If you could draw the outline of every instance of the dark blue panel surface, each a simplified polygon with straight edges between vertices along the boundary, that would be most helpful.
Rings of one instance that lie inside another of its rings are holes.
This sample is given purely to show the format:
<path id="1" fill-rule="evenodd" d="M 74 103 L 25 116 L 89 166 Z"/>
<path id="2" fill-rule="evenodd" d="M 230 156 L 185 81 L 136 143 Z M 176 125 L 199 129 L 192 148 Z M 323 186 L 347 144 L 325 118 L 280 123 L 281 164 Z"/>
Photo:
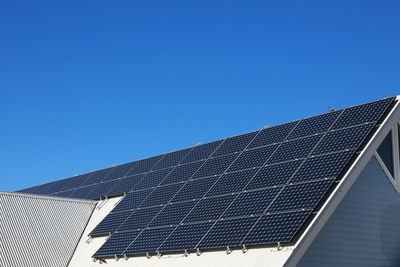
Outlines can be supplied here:
<path id="1" fill-rule="evenodd" d="M 218 221 L 211 229 L 200 243 L 197 248 L 211 248 L 233 246 L 237 246 L 241 244 L 241 242 L 254 224 L 257 222 L 258 217 L 248 217 L 250 218 L 245 218 L 229 220 Z"/>
<path id="2" fill-rule="evenodd" d="M 103 170 L 94 171 L 92 175 L 82 184 L 82 186 L 89 185 L 101 182 L 104 179 L 111 173 L 114 167 L 110 167 L 112 168 L 101 169 Z"/>
<path id="3" fill-rule="evenodd" d="M 69 179 L 64 179 L 53 182 L 51 187 L 48 188 L 48 190 L 46 190 L 46 194 L 55 193 L 55 192 L 64 191 L 69 189 L 71 189 L 67 187 L 70 182 L 71 182 L 71 178 L 67 178 Z"/>
<path id="4" fill-rule="evenodd" d="M 337 129 L 368 122 L 373 122 L 378 120 L 381 115 L 387 108 L 394 99 L 393 97 L 373 102 L 345 109 L 343 113 L 339 118 L 337 122 L 334 124 L 333 129 Z"/>
<path id="5" fill-rule="evenodd" d="M 69 197 L 75 190 L 76 189 L 73 189 L 65 191 L 55 193 L 54 195 L 60 197 Z"/>
<path id="6" fill-rule="evenodd" d="M 135 166 L 125 175 L 128 176 L 150 171 L 152 168 L 164 155 L 160 155 L 149 158 L 143 159 L 144 160 L 139 160 Z"/>
<path id="7" fill-rule="evenodd" d="M 88 185 L 90 186 L 81 187 L 75 190 L 69 197 L 73 198 L 77 198 L 86 199 L 86 195 L 87 195 L 93 190 L 94 186 L 95 185 Z"/>
<path id="8" fill-rule="evenodd" d="M 278 185 L 285 184 L 292 176 L 298 167 L 299 167 L 302 160 L 298 160 L 296 161 L 292 161 L 280 164 L 270 165 L 263 167 L 254 177 L 251 181 L 246 188 L 246 190 Z"/>
<path id="9" fill-rule="evenodd" d="M 259 169 L 251 169 L 249 170 L 236 172 L 234 173 L 224 174 L 224 175 L 220 177 L 216 183 L 207 194 L 207 196 L 211 196 L 216 195 L 229 193 L 238 192 L 242 191 L 243 189 L 250 180 L 258 170 Z"/>
<path id="10" fill-rule="evenodd" d="M 167 168 L 165 169 L 148 172 L 139 182 L 133 189 L 133 190 L 137 190 L 154 187 L 158 185 L 172 170 L 172 168 Z"/>
<path id="11" fill-rule="evenodd" d="M 202 223 L 200 224 L 194 224 L 184 225 L 178 226 L 172 234 L 168 238 L 163 244 L 159 250 L 159 251 L 163 252 L 170 251 L 188 250 L 196 248 L 196 246 L 203 236 L 204 236 L 214 223 Z"/>
<path id="12" fill-rule="evenodd" d="M 344 152 L 326 155 L 327 156 L 319 156 L 307 159 L 300 169 L 299 169 L 294 177 L 290 182 L 298 182 L 308 180 L 325 178 L 337 176 L 354 153 L 354 150 Z"/>
<path id="13" fill-rule="evenodd" d="M 98 199 L 103 198 L 109 195 L 108 193 L 112 187 L 114 187 L 117 182 L 116 180 L 111 180 L 113 181 L 104 182 L 97 184 L 93 186 L 93 190 L 85 196 L 85 198 L 90 199 Z"/>
<path id="14" fill-rule="evenodd" d="M 195 162 L 189 163 L 182 165 L 180 165 L 173 169 L 171 173 L 161 182 L 161 185 L 168 184 L 185 181 L 189 180 L 192 176 L 199 168 L 204 162 L 205 161 L 197 161 Z"/>
<path id="15" fill-rule="evenodd" d="M 118 211 L 134 209 L 138 208 L 140 205 L 144 200 L 153 190 L 151 189 L 146 189 L 148 190 L 144 190 L 132 192 L 128 193 L 117 205 L 113 210 L 112 212 L 118 212 Z"/>
<path id="16" fill-rule="evenodd" d="M 149 252 L 156 252 L 158 247 L 160 247 L 163 242 L 170 234 L 176 227 L 170 227 L 168 228 L 158 228 L 154 229 L 144 230 L 128 248 L 124 253 L 130 255 L 139 254 L 143 254 Z"/>
<path id="17" fill-rule="evenodd" d="M 200 168 L 194 175 L 193 178 L 196 178 L 209 176 L 221 174 L 228 168 L 238 155 L 239 154 L 228 154 L 230 155 L 226 155 L 208 159 Z"/>
<path id="18" fill-rule="evenodd" d="M 159 207 L 155 207 L 140 209 L 135 210 L 118 229 L 118 231 L 132 230 L 137 229 L 145 228 L 153 219 L 159 213 L 162 208 L 163 207 L 157 206 Z"/>
<path id="19" fill-rule="evenodd" d="M 349 128 L 328 133 L 322 140 L 320 144 L 316 148 L 313 153 L 315 155 L 347 149 L 354 149 L 359 147 L 359 146 L 373 127 L 373 123 L 365 125 Z"/>
<path id="20" fill-rule="evenodd" d="M 169 185 L 155 188 L 153 191 L 145 200 L 140 206 L 141 207 L 151 206 L 156 205 L 163 204 L 167 204 L 183 185 L 184 184 L 172 184 L 174 185 Z"/>
<path id="21" fill-rule="evenodd" d="M 187 148 L 189 149 L 185 149 L 169 153 L 165 154 L 165 155 L 153 168 L 153 170 L 162 169 L 168 167 L 174 166 L 178 164 L 190 151 L 193 148 Z"/>
<path id="22" fill-rule="evenodd" d="M 93 256 L 94 257 L 102 257 L 118 255 L 123 255 L 123 251 L 133 242 L 140 232 L 141 231 L 133 231 L 131 232 L 125 232 L 113 234 L 104 244 Z"/>
<path id="23" fill-rule="evenodd" d="M 290 186 L 286 186 L 273 203 L 267 211 L 272 212 L 290 210 L 307 209 L 314 208 L 318 202 L 334 181 L 334 179 L 328 179 L 330 180 L 325 180 L 295 185 Z"/>
<path id="24" fill-rule="evenodd" d="M 174 197 L 171 201 L 172 202 L 176 202 L 195 199 L 201 198 L 211 187 L 215 182 L 217 178 L 218 177 L 211 177 L 209 178 L 208 178 L 197 180 L 187 182 L 183 187 Z"/>
<path id="25" fill-rule="evenodd" d="M 255 244 L 264 244 L 282 242 L 290 242 L 293 238 L 296 233 L 312 211 L 304 211 L 294 212 L 282 214 L 266 215 L 261 217 L 261 218 L 242 243 L 242 244 L 246 245 Z"/>
<path id="26" fill-rule="evenodd" d="M 108 193 L 108 196 L 113 196 L 118 195 L 132 191 L 136 184 L 143 178 L 145 174 L 138 174 L 138 175 L 126 177 L 121 179 L 113 180 L 116 182 L 114 186 L 112 187 Z"/>
<path id="27" fill-rule="evenodd" d="M 319 140 L 321 139 L 322 135 L 317 135 L 313 136 L 307 137 L 286 142 L 281 144 L 281 145 L 276 152 L 271 158 L 268 162 L 268 164 L 285 161 L 302 158 L 307 156 L 316 145 Z"/>
<path id="28" fill-rule="evenodd" d="M 190 211 L 194 206 L 197 202 L 198 201 L 189 201 L 191 202 L 187 202 L 175 204 L 170 204 L 166 206 L 162 210 L 155 218 L 150 224 L 149 227 L 167 225 L 172 225 L 179 224 L 183 219 Z"/>
<path id="29" fill-rule="evenodd" d="M 138 162 L 139 161 L 135 161 L 133 162 L 116 166 L 113 170 L 103 181 L 107 181 L 119 178 L 125 177 L 128 172 L 133 168 L 135 167 Z"/>
<path id="30" fill-rule="evenodd" d="M 80 187 L 94 172 L 90 172 L 90 173 L 83 174 L 75 176 L 70 178 L 70 182 L 61 190 L 67 190 Z"/>
<path id="31" fill-rule="evenodd" d="M 230 196 L 217 197 L 213 198 L 203 199 L 198 203 L 188 215 L 183 222 L 207 221 L 208 220 L 218 219 L 232 201 L 235 199 L 236 195 L 228 195 Z"/>
<path id="32" fill-rule="evenodd" d="M 330 127 L 334 122 L 336 118 L 340 115 L 341 111 L 335 111 L 337 112 L 332 112 L 313 117 L 302 120 L 299 123 L 296 127 L 291 133 L 288 139 L 291 139 L 298 138 L 310 135 L 321 133 L 328 131 Z"/>
<path id="33" fill-rule="evenodd" d="M 278 146 L 279 145 L 270 145 L 272 146 L 263 147 L 246 151 L 243 152 L 231 166 L 228 171 L 233 171 L 250 168 L 262 166 L 269 158 Z"/>
<path id="34" fill-rule="evenodd" d="M 223 141 L 224 140 L 219 140 L 217 141 L 201 145 L 195 146 L 181 162 L 181 164 L 199 160 L 206 159 L 212 154 Z"/>
<path id="35" fill-rule="evenodd" d="M 241 193 L 224 213 L 221 218 L 235 217 L 260 214 L 264 212 L 268 206 L 272 203 L 272 201 L 280 190 L 280 188 L 274 188 L 270 189 L 257 191 Z"/>
<path id="36" fill-rule="evenodd" d="M 227 138 L 215 152 L 212 156 L 216 156 L 236 152 L 242 151 L 251 141 L 256 135 L 259 132 L 257 131 L 241 135 L 228 138 Z"/>
<path id="37" fill-rule="evenodd" d="M 108 214 L 96 227 L 90 234 L 91 235 L 96 235 L 112 233 L 116 231 L 119 227 L 129 216 L 132 212 L 133 211 L 123 211 L 125 212 L 112 213 Z"/>
<path id="38" fill-rule="evenodd" d="M 292 122 L 290 123 L 284 124 L 264 129 L 260 132 L 250 144 L 247 148 L 251 148 L 263 146 L 280 142 L 282 142 L 290 132 L 295 126 L 298 122 Z"/>

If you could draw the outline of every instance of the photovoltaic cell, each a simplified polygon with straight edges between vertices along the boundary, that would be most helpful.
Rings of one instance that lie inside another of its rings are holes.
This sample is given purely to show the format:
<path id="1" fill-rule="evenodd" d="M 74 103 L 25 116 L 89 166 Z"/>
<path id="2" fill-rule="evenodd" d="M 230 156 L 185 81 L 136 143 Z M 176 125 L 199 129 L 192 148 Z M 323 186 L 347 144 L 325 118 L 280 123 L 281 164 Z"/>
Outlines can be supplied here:
<path id="1" fill-rule="evenodd" d="M 301 164 L 302 160 L 298 160 L 296 161 L 292 161 L 280 164 L 270 165 L 263 167 L 254 177 L 246 187 L 246 190 L 266 187 L 285 184 L 292 176 L 296 170 Z"/>
<path id="2" fill-rule="evenodd" d="M 262 130 L 249 145 L 248 148 L 253 148 L 263 146 L 280 142 L 282 142 L 285 138 L 290 132 L 293 129 L 297 122 L 290 122 L 292 123 L 288 123 L 268 128 Z"/>
<path id="3" fill-rule="evenodd" d="M 172 184 L 174 185 L 169 185 L 155 188 L 152 193 L 148 196 L 140 206 L 141 207 L 152 206 L 154 205 L 167 204 L 183 185 L 184 184 Z"/>
<path id="4" fill-rule="evenodd" d="M 96 227 L 90 234 L 91 236 L 100 235 L 111 233 L 115 232 L 124 221 L 128 218 L 131 213 L 132 215 L 132 211 L 122 211 L 124 212 L 115 213 L 111 213 L 106 216 Z"/>
<path id="5" fill-rule="evenodd" d="M 90 173 L 83 174 L 75 176 L 71 178 L 70 177 L 70 181 L 67 186 L 66 186 L 61 190 L 59 191 L 63 191 L 66 190 L 80 187 L 93 173 L 94 172 L 90 172 Z"/>
<path id="6" fill-rule="evenodd" d="M 322 136 L 323 135 L 316 135 L 312 136 L 283 143 L 282 144 L 268 162 L 269 164 L 272 163 L 286 161 L 306 157 L 311 151 L 315 146 Z"/>
<path id="7" fill-rule="evenodd" d="M 254 215 L 263 213 L 266 209 L 271 203 L 276 196 L 280 189 L 278 188 L 273 188 L 271 189 L 257 191 L 241 193 L 224 213 L 221 218 L 237 217 L 242 216 Z"/>
<path id="8" fill-rule="evenodd" d="M 244 218 L 218 221 L 211 229 L 200 243 L 197 248 L 211 248 L 231 246 L 238 246 L 255 223 L 258 217 L 247 217 L 249 218 Z"/>
<path id="9" fill-rule="evenodd" d="M 149 227 L 158 226 L 179 224 L 194 206 L 197 202 L 198 201 L 189 201 L 191 202 L 187 202 L 175 204 L 170 204 L 166 206 L 162 210 L 154 219 L 150 224 Z"/>
<path id="10" fill-rule="evenodd" d="M 94 185 L 88 185 L 90 186 L 81 187 L 75 190 L 74 191 L 69 197 L 74 198 L 86 199 L 86 195 L 89 194 L 94 187 Z"/>
<path id="11" fill-rule="evenodd" d="M 331 185 L 334 181 L 334 179 L 320 181 L 294 185 L 285 187 L 267 211 L 272 212 L 292 210 L 306 209 L 310 209 L 315 207 L 321 198 Z"/>
<path id="12" fill-rule="evenodd" d="M 139 254 L 143 254 L 149 252 L 156 252 L 158 247 L 160 247 L 163 242 L 169 235 L 175 227 L 170 227 L 166 228 L 159 228 L 144 230 L 128 248 L 124 252 L 124 254 L 132 255 Z"/>
<path id="13" fill-rule="evenodd" d="M 246 245 L 253 244 L 255 245 L 260 244 L 264 244 L 282 242 L 291 242 L 294 236 L 311 212 L 309 209 L 305 211 L 300 211 L 281 214 L 266 215 L 261 217 L 261 218 L 242 243 L 242 244 Z"/>
<path id="14" fill-rule="evenodd" d="M 157 163 L 153 168 L 153 170 L 161 169 L 177 165 L 188 153 L 192 148 L 187 148 L 189 149 L 185 149 L 169 153 L 165 154 L 165 156 L 159 161 Z"/>
<path id="15" fill-rule="evenodd" d="M 230 153 L 242 151 L 251 141 L 256 135 L 258 132 L 259 131 L 253 132 L 250 133 L 232 137 L 226 139 L 221 145 L 215 152 L 212 156 L 216 156 L 226 154 L 230 154 Z"/>
<path id="16" fill-rule="evenodd" d="M 219 140 L 217 141 L 201 145 L 195 146 L 181 162 L 181 164 L 199 160 L 206 159 L 212 154 L 223 141 L 224 140 Z"/>
<path id="17" fill-rule="evenodd" d="M 387 108 L 394 99 L 393 97 L 381 100 L 361 105 L 360 105 L 345 109 L 343 113 L 333 127 L 333 129 L 337 129 L 368 122 L 373 122 L 378 120 L 381 115 Z"/>
<path id="18" fill-rule="evenodd" d="M 85 196 L 85 198 L 90 199 L 99 199 L 108 196 L 108 193 L 113 186 L 118 182 L 114 180 L 114 181 L 103 182 L 98 184 L 94 185 L 92 190 Z"/>
<path id="19" fill-rule="evenodd" d="M 186 250 L 194 249 L 202 237 L 204 236 L 214 223 L 199 223 L 201 224 L 196 224 L 182 225 L 178 226 L 175 230 L 162 245 L 159 251 L 163 252 L 172 251 Z"/>
<path id="20" fill-rule="evenodd" d="M 353 149 L 358 148 L 367 135 L 371 130 L 375 124 L 368 124 L 365 125 L 349 128 L 328 133 L 322 140 L 320 144 L 316 148 L 312 154 L 315 155 L 347 149 Z"/>
<path id="21" fill-rule="evenodd" d="M 55 196 L 60 197 L 68 197 L 76 190 L 74 189 L 70 190 L 60 192 L 54 193 Z"/>
<path id="22" fill-rule="evenodd" d="M 116 180 L 115 179 L 115 184 L 108 193 L 108 196 L 114 196 L 118 195 L 132 191 L 135 186 L 144 176 L 144 174 L 138 174 L 140 175 L 131 176 L 124 178 Z"/>
<path id="23" fill-rule="evenodd" d="M 237 156 L 237 154 L 230 154 L 228 155 L 222 156 L 208 159 L 200 168 L 194 175 L 193 178 L 205 177 L 215 175 L 222 174 L 231 164 L 235 159 Z"/>
<path id="24" fill-rule="evenodd" d="M 176 202 L 195 199 L 201 198 L 210 188 L 215 182 L 217 178 L 218 177 L 211 177 L 209 178 L 208 178 L 197 180 L 187 182 L 183 187 L 174 197 L 171 201 L 172 202 Z"/>
<path id="25" fill-rule="evenodd" d="M 339 115 L 341 111 L 334 111 L 336 112 L 332 112 L 313 117 L 302 120 L 299 123 L 296 127 L 291 133 L 288 139 L 293 139 L 307 136 L 322 133 L 328 131 L 329 127 L 333 124 L 335 120 Z"/>
<path id="26" fill-rule="evenodd" d="M 133 189 L 133 190 L 137 190 L 154 187 L 158 185 L 172 170 L 172 168 L 168 168 L 166 169 L 165 169 L 149 172 L 137 183 Z"/>
<path id="27" fill-rule="evenodd" d="M 199 168 L 204 162 L 205 161 L 195 161 L 197 162 L 187 163 L 189 164 L 180 165 L 173 169 L 168 175 L 161 183 L 161 185 L 174 183 L 179 182 L 181 182 L 189 180 L 192 176 Z"/>
<path id="28" fill-rule="evenodd" d="M 216 183 L 206 195 L 207 196 L 219 195 L 222 194 L 238 192 L 242 191 L 246 185 L 254 175 L 257 171 L 259 169 L 251 169 L 249 170 L 241 171 L 233 173 L 224 174 L 224 175 L 220 177 Z"/>
<path id="29" fill-rule="evenodd" d="M 103 245 L 93 256 L 94 257 L 102 257 L 118 255 L 122 255 L 122 253 L 137 236 L 139 235 L 140 231 L 134 231 L 130 232 L 126 232 L 116 233 L 111 236 Z"/>
<path id="30" fill-rule="evenodd" d="M 213 198 L 203 199 L 199 202 L 187 216 L 184 221 L 185 223 L 189 222 L 204 221 L 218 219 L 231 202 L 235 199 L 236 195 L 228 195 L 230 196 L 217 197 Z"/>
<path id="31" fill-rule="evenodd" d="M 250 168 L 262 166 L 268 159 L 272 154 L 277 147 L 277 145 L 270 145 L 272 146 L 263 147 L 246 151 L 243 152 L 236 160 L 231 166 L 228 171 L 233 171 Z"/>
<path id="32" fill-rule="evenodd" d="M 150 223 L 161 210 L 163 208 L 160 206 L 156 207 L 155 207 L 140 209 L 138 209 L 132 212 L 128 218 L 125 221 L 118 229 L 118 231 L 133 230 L 144 228 Z"/>
<path id="33" fill-rule="evenodd" d="M 129 193 L 122 199 L 112 211 L 112 212 L 116 212 L 126 210 L 130 210 L 138 208 L 140 205 L 144 200 L 153 190 L 151 189 L 146 189 L 148 190 L 137 191 Z"/>
<path id="34" fill-rule="evenodd" d="M 332 177 L 336 177 L 344 167 L 346 162 L 348 162 L 355 151 L 353 150 L 343 152 L 315 157 L 307 159 L 300 169 L 299 169 L 294 177 L 290 182 L 300 182 L 308 180 L 325 178 Z"/>

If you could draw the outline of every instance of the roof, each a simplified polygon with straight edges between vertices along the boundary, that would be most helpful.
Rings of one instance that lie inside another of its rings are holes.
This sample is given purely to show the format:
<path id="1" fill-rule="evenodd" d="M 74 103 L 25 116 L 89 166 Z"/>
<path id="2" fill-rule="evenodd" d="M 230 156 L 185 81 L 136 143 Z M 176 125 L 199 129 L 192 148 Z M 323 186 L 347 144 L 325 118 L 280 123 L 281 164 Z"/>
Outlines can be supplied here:
<path id="1" fill-rule="evenodd" d="M 255 246 L 291 246 L 299 239 L 340 182 L 397 101 L 393 97 L 284 124 L 229 138 L 77 176 L 22 190 L 29 193 L 91 199 L 110 198 L 127 194 L 118 204 L 90 234 L 94 238 L 107 235 L 112 235 L 103 246 L 94 254 L 95 258 L 123 257 L 155 253 L 172 253 L 177 252 Z"/>
<path id="2" fill-rule="evenodd" d="M 66 266 L 70 260 L 78 243 L 96 204 L 94 201 L 69 199 L 28 194 L 0 192 L 0 266 Z"/>

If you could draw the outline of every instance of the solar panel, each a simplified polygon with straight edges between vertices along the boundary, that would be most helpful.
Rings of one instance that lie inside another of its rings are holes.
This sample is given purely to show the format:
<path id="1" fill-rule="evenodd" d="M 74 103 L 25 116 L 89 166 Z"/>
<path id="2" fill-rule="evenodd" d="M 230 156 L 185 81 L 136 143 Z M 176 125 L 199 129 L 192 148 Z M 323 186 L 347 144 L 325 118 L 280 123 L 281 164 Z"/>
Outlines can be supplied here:
<path id="1" fill-rule="evenodd" d="M 242 153 L 232 165 L 229 169 L 229 171 L 234 171 L 238 170 L 245 169 L 262 166 L 269 158 L 278 146 L 279 145 L 272 145 L 268 146 L 245 151 Z"/>
<path id="2" fill-rule="evenodd" d="M 251 170 L 240 171 L 232 173 L 229 173 L 222 175 L 209 191 L 208 191 L 206 195 L 209 196 L 225 194 L 230 193 L 239 192 L 243 190 L 244 188 L 252 178 L 258 169 L 249 169 Z M 263 180 L 268 180 L 264 178 Z"/>
<path id="3" fill-rule="evenodd" d="M 203 236 L 207 233 L 214 223 L 201 223 L 197 224 L 191 224 L 178 226 L 175 230 L 164 242 L 161 247 L 156 250 L 163 252 L 171 251 L 188 250 L 194 249 Z"/>
<path id="4" fill-rule="evenodd" d="M 133 255 L 139 254 L 143 254 L 149 252 L 155 252 L 157 249 L 169 235 L 175 227 L 170 227 L 166 228 L 159 228 L 144 230 L 129 246 L 124 252 L 124 254 Z"/>
<path id="5" fill-rule="evenodd" d="M 294 236 L 311 212 L 311 210 L 302 211 L 292 212 L 281 214 L 275 214 L 262 216 L 260 219 L 241 244 L 246 245 L 250 245 L 265 244 L 281 242 L 290 242 Z"/>
<path id="6" fill-rule="evenodd" d="M 243 218 L 228 220 L 224 220 L 218 221 L 204 237 L 197 247 L 200 248 L 214 248 L 230 246 L 239 246 L 244 238 L 251 228 L 257 221 L 257 217 L 246 217 L 248 218 Z"/>
<path id="7" fill-rule="evenodd" d="M 106 216 L 95 228 L 90 234 L 91 236 L 102 235 L 115 232 L 119 227 L 120 225 L 124 223 L 132 213 L 131 209 L 130 211 L 126 211 L 115 213 L 111 213 Z"/>
<path id="8" fill-rule="evenodd" d="M 140 229 L 146 227 L 155 217 L 161 210 L 163 208 L 160 206 L 156 207 L 152 207 L 148 208 L 138 209 L 132 212 L 129 217 L 125 220 L 123 224 L 119 226 L 118 231 L 133 230 Z"/>
<path id="9" fill-rule="evenodd" d="M 21 190 L 25 192 L 90 199 L 95 199 L 126 194 L 113 210 L 93 231 L 91 235 L 105 235 L 112 232 L 111 237 L 94 256 L 101 257 L 126 254 L 131 255 L 149 252 L 184 250 L 190 249 L 262 244 L 292 241 L 311 213 L 326 195 L 350 162 L 354 160 L 366 139 L 370 138 L 377 122 L 395 99 L 389 98 L 382 100 L 260 130 L 117 166 Z"/>
<path id="10" fill-rule="evenodd" d="M 208 178 L 197 180 L 187 182 L 177 194 L 173 197 L 172 202 L 176 202 L 195 199 L 201 198 L 210 188 L 215 182 L 217 178 L 215 177 L 212 177 Z"/>
<path id="11" fill-rule="evenodd" d="M 123 252 L 135 238 L 139 235 L 141 231 L 133 231 L 129 232 L 122 232 L 113 234 L 107 241 L 105 247 L 104 245 L 92 256 L 97 257 L 103 257 L 117 255 L 122 255 L 121 252 Z"/>

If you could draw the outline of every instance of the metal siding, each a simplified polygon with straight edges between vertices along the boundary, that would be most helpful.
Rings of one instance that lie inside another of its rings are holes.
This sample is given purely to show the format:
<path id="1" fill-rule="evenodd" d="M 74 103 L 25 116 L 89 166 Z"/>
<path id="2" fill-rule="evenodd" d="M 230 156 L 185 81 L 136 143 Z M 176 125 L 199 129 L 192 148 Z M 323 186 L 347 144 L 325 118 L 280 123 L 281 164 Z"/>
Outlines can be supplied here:
<path id="1" fill-rule="evenodd" d="M 67 266 L 70 259 L 91 215 L 96 203 L 92 202 L 61 198 L 51 198 L 25 194 L 7 193 L 0 192 L 0 267 L 17 266 Z"/>
<path id="2" fill-rule="evenodd" d="M 351 188 L 336 210 L 329 219 L 300 261 L 297 266 L 400 266 L 400 196 L 395 190 L 378 163 L 374 156 L 370 161 Z"/>

